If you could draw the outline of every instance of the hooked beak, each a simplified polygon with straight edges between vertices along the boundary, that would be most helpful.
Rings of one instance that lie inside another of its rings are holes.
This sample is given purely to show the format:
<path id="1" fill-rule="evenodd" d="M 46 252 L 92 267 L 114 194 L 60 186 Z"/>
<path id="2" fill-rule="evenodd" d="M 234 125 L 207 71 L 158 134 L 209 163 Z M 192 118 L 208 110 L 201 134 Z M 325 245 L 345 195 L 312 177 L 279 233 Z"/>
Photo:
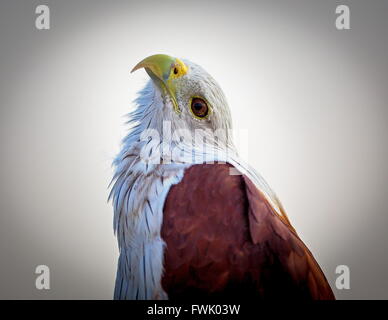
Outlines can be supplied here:
<path id="1" fill-rule="evenodd" d="M 161 54 L 157 54 L 148 57 L 139 62 L 132 70 L 131 73 L 141 68 L 144 68 L 150 77 L 159 88 L 161 89 L 162 93 L 169 95 L 173 104 L 175 112 L 180 113 L 181 111 L 177 102 L 176 97 L 176 88 L 174 80 L 186 74 L 188 70 L 187 66 L 179 59 L 167 55 Z"/>

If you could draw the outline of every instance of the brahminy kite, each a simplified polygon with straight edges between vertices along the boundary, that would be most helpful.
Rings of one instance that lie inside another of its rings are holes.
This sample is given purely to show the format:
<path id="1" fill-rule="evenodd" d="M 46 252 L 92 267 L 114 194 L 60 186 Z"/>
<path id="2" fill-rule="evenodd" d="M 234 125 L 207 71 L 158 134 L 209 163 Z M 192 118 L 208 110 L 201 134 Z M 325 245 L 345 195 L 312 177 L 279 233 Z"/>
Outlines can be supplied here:
<path id="1" fill-rule="evenodd" d="M 170 299 L 246 297 L 250 299 L 334 299 L 333 293 L 320 267 L 291 224 L 279 200 L 260 175 L 239 157 L 233 143 L 231 133 L 232 123 L 229 108 L 223 92 L 215 80 L 200 65 L 166 55 L 159 54 L 148 57 L 136 65 L 132 71 L 143 68 L 151 78 L 135 101 L 137 107 L 130 114 L 130 132 L 124 139 L 121 151 L 114 161 L 115 172 L 110 196 L 113 200 L 114 214 L 114 228 L 120 251 L 114 295 L 114 299 Z"/>

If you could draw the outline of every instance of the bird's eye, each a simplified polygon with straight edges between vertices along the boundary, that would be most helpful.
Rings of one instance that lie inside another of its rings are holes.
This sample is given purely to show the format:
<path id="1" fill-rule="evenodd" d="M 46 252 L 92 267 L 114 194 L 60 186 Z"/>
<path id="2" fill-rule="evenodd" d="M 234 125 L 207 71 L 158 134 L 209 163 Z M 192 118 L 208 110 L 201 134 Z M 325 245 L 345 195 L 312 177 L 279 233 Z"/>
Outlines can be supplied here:
<path id="1" fill-rule="evenodd" d="M 194 115 L 199 118 L 204 118 L 208 115 L 209 111 L 208 105 L 207 104 L 203 99 L 195 97 L 196 98 L 192 98 L 191 103 L 191 110 Z"/>

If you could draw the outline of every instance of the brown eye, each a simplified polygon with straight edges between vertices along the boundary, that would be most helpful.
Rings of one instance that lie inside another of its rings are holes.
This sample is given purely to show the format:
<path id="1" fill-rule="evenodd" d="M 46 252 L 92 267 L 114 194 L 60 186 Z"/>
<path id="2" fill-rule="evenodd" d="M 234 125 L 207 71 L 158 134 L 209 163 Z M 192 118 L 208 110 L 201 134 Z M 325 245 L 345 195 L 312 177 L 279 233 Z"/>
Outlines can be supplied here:
<path id="1" fill-rule="evenodd" d="M 191 102 L 191 109 L 193 113 L 196 117 L 203 118 L 207 116 L 209 111 L 207 104 L 203 99 L 199 98 L 193 98 Z"/>

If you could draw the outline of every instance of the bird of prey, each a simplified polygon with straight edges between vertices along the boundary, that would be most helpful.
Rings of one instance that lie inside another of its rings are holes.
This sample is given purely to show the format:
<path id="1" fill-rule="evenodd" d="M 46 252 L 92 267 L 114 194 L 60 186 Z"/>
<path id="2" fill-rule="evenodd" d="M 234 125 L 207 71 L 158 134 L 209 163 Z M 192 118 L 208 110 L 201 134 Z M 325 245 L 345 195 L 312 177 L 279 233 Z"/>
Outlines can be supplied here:
<path id="1" fill-rule="evenodd" d="M 130 131 L 123 141 L 122 148 L 114 162 L 115 169 L 110 196 L 114 209 L 114 228 L 120 251 L 114 295 L 114 299 L 153 299 L 228 298 L 271 299 L 334 299 L 333 293 L 320 267 L 291 224 L 279 200 L 260 175 L 239 157 L 231 137 L 232 119 L 225 96 L 217 82 L 200 66 L 189 61 L 161 54 L 157 54 L 146 58 L 137 64 L 132 71 L 144 68 L 150 79 L 135 101 L 136 107 L 130 114 Z"/>

